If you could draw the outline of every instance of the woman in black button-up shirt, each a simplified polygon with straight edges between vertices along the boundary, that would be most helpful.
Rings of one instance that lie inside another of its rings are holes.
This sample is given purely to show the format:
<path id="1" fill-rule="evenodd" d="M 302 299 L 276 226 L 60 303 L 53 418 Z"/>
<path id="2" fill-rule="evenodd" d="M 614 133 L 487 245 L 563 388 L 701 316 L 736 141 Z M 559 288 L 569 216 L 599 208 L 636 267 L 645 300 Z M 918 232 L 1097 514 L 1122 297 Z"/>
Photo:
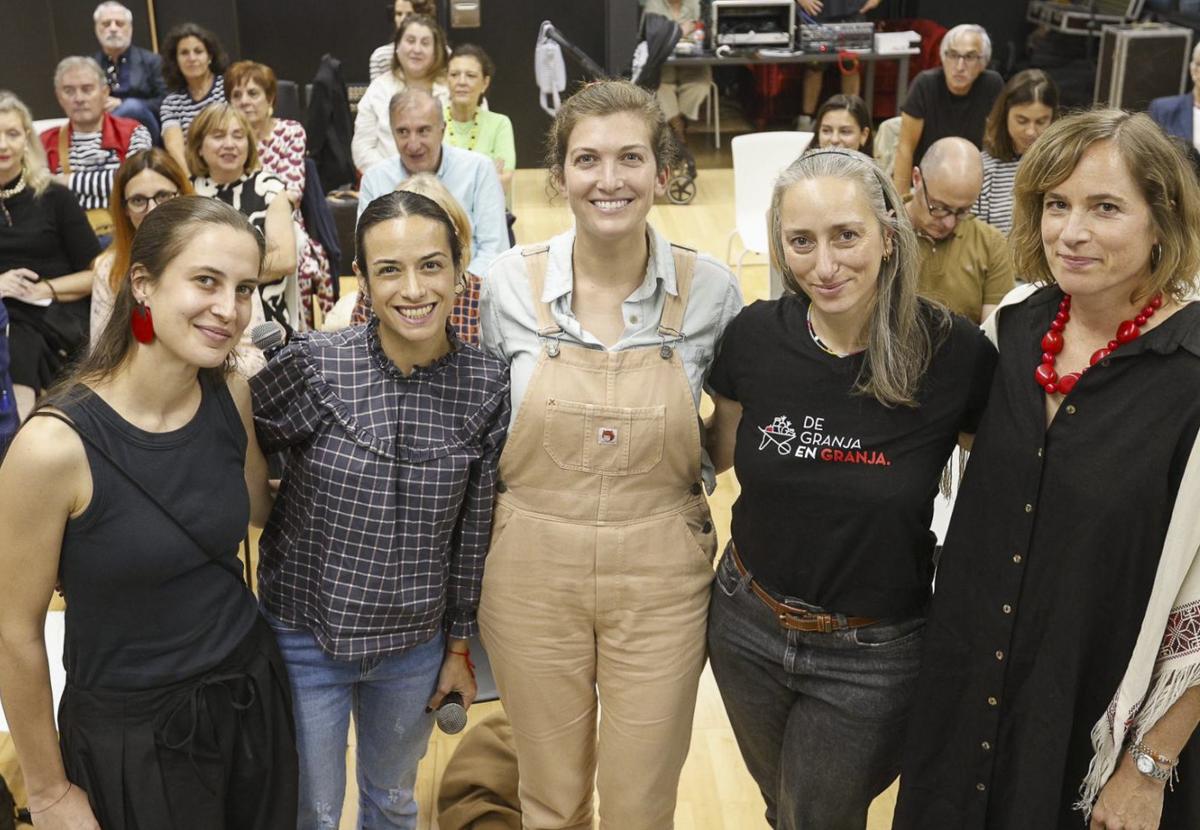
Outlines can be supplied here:
<path id="1" fill-rule="evenodd" d="M 1094 110 L 1053 124 L 1025 158 L 1015 183 L 1014 243 L 1019 273 L 1044 285 L 1016 290 L 989 321 L 1001 358 L 943 552 L 896 817 L 896 828 L 1042 828 L 1082 826 L 1087 812 L 1093 828 L 1193 828 L 1200 826 L 1200 767 L 1200 739 L 1193 735 L 1200 709 L 1200 579 L 1184 580 L 1196 559 L 1200 473 L 1200 306 L 1189 302 L 1200 270 L 1200 192 L 1185 160 L 1144 115 Z M 1179 781 L 1165 790 L 1178 762 Z"/>

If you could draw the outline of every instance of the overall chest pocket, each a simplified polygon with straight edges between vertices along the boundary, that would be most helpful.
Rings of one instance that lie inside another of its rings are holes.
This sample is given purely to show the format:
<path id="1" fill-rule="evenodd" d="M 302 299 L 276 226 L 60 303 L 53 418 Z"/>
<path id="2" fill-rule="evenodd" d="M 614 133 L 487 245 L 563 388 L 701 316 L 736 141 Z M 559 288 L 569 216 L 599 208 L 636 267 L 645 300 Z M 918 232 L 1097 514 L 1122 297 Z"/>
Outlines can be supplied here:
<path id="1" fill-rule="evenodd" d="M 643 474 L 654 468 L 662 459 L 665 427 L 665 405 L 635 408 L 606 406 L 551 399 L 546 402 L 543 441 L 544 449 L 561 469 L 603 475 L 618 476 Z"/>

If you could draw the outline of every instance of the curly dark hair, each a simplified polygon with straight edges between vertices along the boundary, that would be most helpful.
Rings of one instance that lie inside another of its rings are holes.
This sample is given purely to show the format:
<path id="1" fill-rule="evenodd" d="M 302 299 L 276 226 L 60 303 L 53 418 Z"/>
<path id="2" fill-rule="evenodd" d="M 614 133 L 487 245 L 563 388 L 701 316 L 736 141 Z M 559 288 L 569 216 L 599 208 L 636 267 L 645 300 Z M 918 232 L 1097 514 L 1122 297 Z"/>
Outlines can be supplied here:
<path id="1" fill-rule="evenodd" d="M 200 25 L 191 22 L 178 25 L 169 31 L 160 51 L 164 79 L 168 88 L 174 91 L 184 91 L 187 85 L 178 64 L 177 52 L 180 41 L 188 37 L 194 37 L 202 42 L 211 58 L 210 69 L 214 76 L 222 76 L 228 64 L 228 58 L 216 35 Z"/>

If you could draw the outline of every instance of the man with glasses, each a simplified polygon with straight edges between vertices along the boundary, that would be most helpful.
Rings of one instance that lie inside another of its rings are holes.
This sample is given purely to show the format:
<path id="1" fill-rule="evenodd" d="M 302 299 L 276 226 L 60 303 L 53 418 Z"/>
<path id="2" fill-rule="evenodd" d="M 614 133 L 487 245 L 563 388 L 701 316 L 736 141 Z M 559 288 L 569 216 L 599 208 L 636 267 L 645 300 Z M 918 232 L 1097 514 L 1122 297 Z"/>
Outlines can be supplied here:
<path id="1" fill-rule="evenodd" d="M 1002 232 L 969 214 L 982 186 L 983 171 L 980 151 L 966 139 L 951 136 L 935 142 L 924 155 L 919 166 L 910 168 L 912 191 L 905 199 L 907 213 L 917 233 L 921 255 L 919 290 L 922 295 L 940 302 L 977 323 L 985 319 L 1014 284 L 1013 264 Z"/>
<path id="2" fill-rule="evenodd" d="M 915 159 L 921 158 L 933 143 L 944 137 L 960 136 L 981 148 L 986 119 L 995 100 L 1003 89 L 1003 80 L 999 74 L 986 68 L 991 58 L 991 42 L 986 30 L 976 24 L 963 24 L 948 30 L 941 43 L 942 67 L 925 70 L 914 78 L 901 113 L 901 127 L 895 156 L 894 181 L 901 194 L 909 193 L 909 172 Z"/>
<path id="3" fill-rule="evenodd" d="M 1194 89 L 1190 92 L 1179 95 L 1156 98 L 1150 102 L 1148 114 L 1168 135 L 1179 137 L 1200 152 L 1200 107 L 1200 43 L 1193 50 L 1189 70 Z"/>
<path id="4" fill-rule="evenodd" d="M 132 45 L 133 13 L 119 2 L 109 0 L 99 4 L 93 14 L 96 36 L 101 49 L 93 55 L 106 74 L 109 90 L 104 104 L 106 112 L 120 117 L 133 118 L 145 125 L 155 144 L 160 144 L 158 115 L 161 102 L 167 92 L 162 73 L 160 57 L 151 51 Z"/>

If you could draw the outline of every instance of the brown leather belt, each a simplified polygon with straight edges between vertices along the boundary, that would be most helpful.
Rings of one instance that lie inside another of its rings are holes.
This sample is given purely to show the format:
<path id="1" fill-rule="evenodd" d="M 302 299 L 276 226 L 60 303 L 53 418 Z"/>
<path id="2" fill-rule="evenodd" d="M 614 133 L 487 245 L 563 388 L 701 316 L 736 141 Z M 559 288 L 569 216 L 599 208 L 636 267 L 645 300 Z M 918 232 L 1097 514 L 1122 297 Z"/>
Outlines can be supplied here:
<path id="1" fill-rule="evenodd" d="M 776 600 L 750 576 L 748 585 L 757 597 L 775 614 L 784 629 L 806 632 L 830 633 L 837 630 L 852 629 L 878 623 L 879 619 L 862 617 L 845 617 L 825 612 L 818 613 L 785 605 Z M 729 549 L 738 572 L 744 578 L 748 577 L 748 572 L 741 560 L 735 547 L 731 542 Z"/>

